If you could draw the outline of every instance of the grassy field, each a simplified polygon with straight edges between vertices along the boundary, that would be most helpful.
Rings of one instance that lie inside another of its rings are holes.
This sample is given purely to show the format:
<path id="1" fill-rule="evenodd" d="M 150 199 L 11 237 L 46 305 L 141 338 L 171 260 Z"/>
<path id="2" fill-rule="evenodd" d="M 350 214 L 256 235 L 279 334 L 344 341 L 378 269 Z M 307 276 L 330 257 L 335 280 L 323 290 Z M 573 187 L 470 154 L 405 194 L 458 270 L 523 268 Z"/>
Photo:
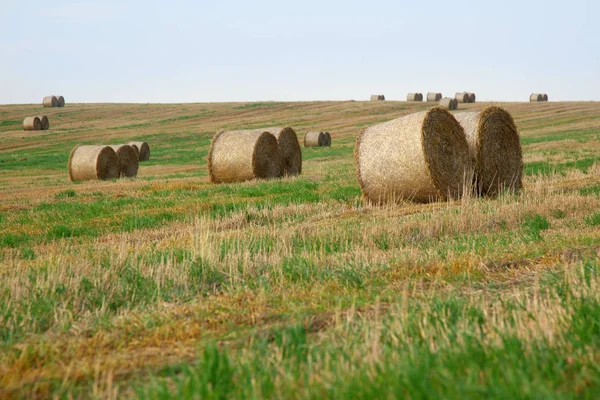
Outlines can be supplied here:
<path id="1" fill-rule="evenodd" d="M 63 109 L 45 109 L 34 105 L 0 106 L 0 397 L 264 398 L 596 398 L 600 397 L 600 103 L 504 103 L 519 127 L 525 157 L 524 192 L 492 199 L 466 198 L 459 202 L 375 207 L 363 203 L 354 170 L 354 140 L 363 127 L 428 108 L 427 103 L 353 102 L 185 104 L 69 104 Z M 207 179 L 206 157 L 212 135 L 220 128 L 255 128 L 279 125 L 293 126 L 300 135 L 315 128 L 332 132 L 333 147 L 303 149 L 303 175 L 297 178 L 212 186 Z M 103 182 L 70 183 L 67 172 L 68 154 L 76 144 L 116 144 L 136 139 L 149 141 L 152 160 L 141 164 L 138 179 Z M 23 132 L 22 117 L 42 113 L 50 117 L 51 131 Z M 471 104 L 460 109 L 479 110 L 486 104 Z"/>

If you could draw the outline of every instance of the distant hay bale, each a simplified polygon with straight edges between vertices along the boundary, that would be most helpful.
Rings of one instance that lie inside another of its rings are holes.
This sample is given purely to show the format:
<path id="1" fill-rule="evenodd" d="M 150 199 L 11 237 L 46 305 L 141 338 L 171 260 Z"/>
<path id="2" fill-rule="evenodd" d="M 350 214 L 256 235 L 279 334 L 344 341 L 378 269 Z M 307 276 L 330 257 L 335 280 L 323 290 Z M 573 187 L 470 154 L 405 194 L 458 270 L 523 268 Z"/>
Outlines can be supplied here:
<path id="1" fill-rule="evenodd" d="M 50 126 L 48 117 L 46 116 L 38 116 L 39 119 L 40 117 L 41 125 L 41 130 L 48 130 Z"/>
<path id="2" fill-rule="evenodd" d="M 458 107 L 458 102 L 456 99 L 452 98 L 444 98 L 440 100 L 439 105 L 441 107 L 445 108 L 449 110 L 456 110 Z"/>
<path id="3" fill-rule="evenodd" d="M 325 138 L 325 142 L 324 146 L 329 147 L 330 147 L 332 142 L 331 140 L 331 136 L 329 132 L 324 132 Z"/>
<path id="4" fill-rule="evenodd" d="M 543 100 L 544 102 L 548 102 L 548 96 L 547 94 L 543 94 Z"/>
<path id="5" fill-rule="evenodd" d="M 281 128 L 266 128 L 265 130 L 273 135 L 277 139 L 284 169 L 284 175 L 292 176 L 301 174 L 302 168 L 302 152 L 296 132 L 290 127 Z"/>
<path id="6" fill-rule="evenodd" d="M 469 103 L 475 103 L 476 101 L 476 95 L 473 93 L 468 93 L 469 97 Z"/>
<path id="7" fill-rule="evenodd" d="M 39 117 L 26 117 L 23 122 L 23 127 L 25 131 L 37 131 L 42 129 L 42 125 L 41 121 Z"/>
<path id="8" fill-rule="evenodd" d="M 64 107 L 65 105 L 65 100 L 63 96 L 59 96 L 57 99 L 57 107 Z"/>
<path id="9" fill-rule="evenodd" d="M 522 177 L 523 163 L 522 150 L 517 129 L 513 119 L 509 112 L 497 106 L 490 106 L 479 112 L 456 113 L 455 117 L 464 129 L 471 153 L 475 163 L 475 186 L 480 195 L 495 195 L 505 190 L 516 192 L 522 188 Z"/>
<path id="10" fill-rule="evenodd" d="M 52 107 L 57 107 L 58 105 L 58 98 L 55 96 L 47 96 L 43 98 L 43 107 L 47 108 Z"/>
<path id="11" fill-rule="evenodd" d="M 119 162 L 119 172 L 121 177 L 136 177 L 138 172 L 139 166 L 139 156 L 137 151 L 131 145 L 123 144 L 116 145 L 109 145 L 115 152 L 118 158 Z"/>
<path id="12" fill-rule="evenodd" d="M 69 177 L 71 181 L 98 180 L 115 179 L 119 177 L 119 160 L 114 150 L 108 146 L 78 145 L 71 152 L 68 164 Z"/>
<path id="13" fill-rule="evenodd" d="M 544 101 L 544 97 L 543 94 L 540 94 L 534 93 L 530 95 L 530 102 L 540 102 Z"/>
<path id="14" fill-rule="evenodd" d="M 255 130 L 221 131 L 216 134 L 212 141 L 208 156 L 208 166 L 211 183 L 221 183 L 240 182 L 255 179 L 262 179 L 282 177 L 284 173 L 284 168 L 277 140 L 272 134 L 261 129 Z"/>
<path id="15" fill-rule="evenodd" d="M 455 94 L 455 98 L 458 102 L 459 103 L 469 103 L 470 98 L 468 93 L 464 92 L 460 92 L 462 93 L 457 93 Z"/>
<path id="16" fill-rule="evenodd" d="M 327 140 L 325 135 L 324 132 L 314 131 L 310 131 L 312 132 L 307 132 L 304 138 L 304 146 L 307 147 L 321 147 L 326 145 L 326 140 Z"/>
<path id="17" fill-rule="evenodd" d="M 410 102 L 418 102 L 423 100 L 423 98 L 422 94 L 418 93 L 409 93 L 407 96 L 407 101 Z"/>
<path id="18" fill-rule="evenodd" d="M 137 141 L 135 142 L 129 142 L 128 145 L 132 146 L 137 153 L 139 157 L 139 161 L 148 161 L 150 157 L 150 150 L 149 145 L 145 142 L 141 141 Z"/>
<path id="19" fill-rule="evenodd" d="M 371 95 L 370 97 L 370 101 L 385 101 L 385 96 L 383 95 Z"/>
<path id="20" fill-rule="evenodd" d="M 419 202 L 427 202 L 438 199 L 457 198 L 462 196 L 465 179 L 470 182 L 472 175 L 472 160 L 462 127 L 448 111 L 440 107 L 436 107 L 429 110 L 413 114 L 364 129 L 358 137 L 355 149 L 355 158 L 357 166 L 357 177 L 363 193 L 368 201 L 379 204 L 401 200 L 409 200 Z"/>
<path id="21" fill-rule="evenodd" d="M 430 92 L 428 93 L 427 94 L 427 102 L 439 102 L 441 99 L 442 101 L 442 94 L 440 93 L 434 92 Z"/>

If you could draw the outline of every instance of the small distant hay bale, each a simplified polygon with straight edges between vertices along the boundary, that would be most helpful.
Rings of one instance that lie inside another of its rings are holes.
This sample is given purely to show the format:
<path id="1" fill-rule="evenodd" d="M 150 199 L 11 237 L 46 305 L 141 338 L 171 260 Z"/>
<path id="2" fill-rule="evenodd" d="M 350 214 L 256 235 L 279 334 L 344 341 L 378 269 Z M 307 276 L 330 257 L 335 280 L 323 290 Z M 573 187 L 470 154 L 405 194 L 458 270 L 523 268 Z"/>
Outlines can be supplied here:
<path id="1" fill-rule="evenodd" d="M 441 107 L 445 108 L 449 110 L 456 110 L 458 107 L 458 102 L 456 99 L 452 98 L 444 98 L 440 100 L 439 105 Z"/>
<path id="2" fill-rule="evenodd" d="M 65 105 L 65 100 L 63 96 L 58 96 L 57 101 L 57 107 L 64 107 Z"/>
<path id="3" fill-rule="evenodd" d="M 277 140 L 274 135 L 261 129 L 255 130 L 221 131 L 216 134 L 212 141 L 208 156 L 208 166 L 211 183 L 222 183 L 241 182 L 256 179 L 265 179 L 282 177 L 284 173 L 283 163 Z"/>
<path id="4" fill-rule="evenodd" d="M 543 94 L 543 100 L 544 102 L 548 102 L 548 96 L 547 94 Z"/>
<path id="5" fill-rule="evenodd" d="M 385 96 L 383 95 L 371 95 L 370 97 L 370 101 L 385 101 Z"/>
<path id="6" fill-rule="evenodd" d="M 41 121 L 39 117 L 26 117 L 23 122 L 23 127 L 25 131 L 37 131 L 42 129 L 42 125 Z"/>
<path id="7" fill-rule="evenodd" d="M 139 157 L 139 161 L 148 161 L 150 157 L 150 149 L 148 143 L 143 141 L 138 141 L 134 142 L 129 142 L 128 145 L 132 146 L 137 153 Z"/>
<path id="8" fill-rule="evenodd" d="M 475 103 L 476 101 L 476 95 L 473 93 L 468 93 L 469 97 L 469 103 Z"/>
<path id="9" fill-rule="evenodd" d="M 68 164 L 69 177 L 71 181 L 100 180 L 115 179 L 119 177 L 119 160 L 115 152 L 111 147 L 102 145 L 97 146 L 91 145 L 78 145 L 71 152 Z"/>
<path id="10" fill-rule="evenodd" d="M 530 95 L 530 102 L 540 102 L 544 101 L 544 97 L 543 94 L 534 93 Z"/>
<path id="11" fill-rule="evenodd" d="M 43 98 L 43 107 L 47 108 L 52 107 L 58 107 L 58 98 L 55 96 L 47 96 Z"/>
<path id="12" fill-rule="evenodd" d="M 423 100 L 423 98 L 422 94 L 418 93 L 408 93 L 407 97 L 407 101 L 410 102 L 418 102 Z"/>
<path id="13" fill-rule="evenodd" d="M 442 93 L 432 92 L 428 92 L 427 95 L 426 100 L 427 98 L 427 102 L 439 102 L 441 99 L 442 101 Z"/>
<path id="14" fill-rule="evenodd" d="M 331 140 L 331 136 L 329 132 L 324 132 L 325 138 L 326 139 L 325 142 L 324 146 L 329 147 L 330 147 L 332 142 Z"/>
<path id="15" fill-rule="evenodd" d="M 455 93 L 455 98 L 458 102 L 459 103 L 469 103 L 470 98 L 468 93 L 465 92 Z"/>
<path id="16" fill-rule="evenodd" d="M 292 128 L 288 127 L 282 128 L 278 127 L 276 128 L 266 128 L 265 130 L 273 135 L 277 139 L 284 169 L 284 175 L 292 176 L 301 174 L 302 168 L 302 152 L 296 132 Z"/>
<path id="17" fill-rule="evenodd" d="M 47 116 L 38 116 L 39 119 L 40 117 L 41 125 L 41 130 L 49 130 L 50 124 L 49 125 L 49 120 Z"/>
<path id="18" fill-rule="evenodd" d="M 370 202 L 378 204 L 406 200 L 421 202 L 461 197 L 465 181 L 470 182 L 472 175 L 472 160 L 463 130 L 452 114 L 440 107 L 435 107 L 430 110 L 413 114 L 364 129 L 358 137 L 355 149 L 355 156 L 358 180 L 365 198 Z"/>
<path id="19" fill-rule="evenodd" d="M 475 186 L 479 194 L 493 196 L 505 190 L 516 192 L 522 188 L 522 178 L 523 162 L 522 151 L 518 131 L 511 114 L 502 108 L 495 106 L 490 106 L 479 112 L 456 113 L 455 117 L 464 129 L 471 153 L 475 163 Z"/>
<path id="20" fill-rule="evenodd" d="M 307 147 L 320 147 L 325 146 L 327 140 L 325 135 L 324 132 L 316 131 L 310 131 L 312 132 L 307 132 L 304 138 L 304 146 Z"/>
<path id="21" fill-rule="evenodd" d="M 119 162 L 119 172 L 121 177 L 136 177 L 138 172 L 139 166 L 139 156 L 137 151 L 131 145 L 123 144 L 116 145 L 109 145 L 115 152 L 118 158 Z"/>

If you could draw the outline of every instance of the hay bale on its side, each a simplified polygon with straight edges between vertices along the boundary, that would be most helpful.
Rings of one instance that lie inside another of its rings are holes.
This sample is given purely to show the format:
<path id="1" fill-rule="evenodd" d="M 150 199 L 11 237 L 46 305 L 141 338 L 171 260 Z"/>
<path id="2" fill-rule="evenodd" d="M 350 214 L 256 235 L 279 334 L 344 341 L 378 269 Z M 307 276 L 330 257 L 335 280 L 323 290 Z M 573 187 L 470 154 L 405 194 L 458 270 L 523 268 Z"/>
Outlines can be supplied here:
<path id="1" fill-rule="evenodd" d="M 277 140 L 284 168 L 284 175 L 292 176 L 301 174 L 302 168 L 302 151 L 298 140 L 297 135 L 293 129 L 289 127 L 281 128 L 268 128 L 264 130 L 274 135 Z"/>
<path id="2" fill-rule="evenodd" d="M 444 98 L 439 102 L 439 106 L 445 108 L 449 110 L 456 110 L 458 107 L 458 102 L 456 99 L 450 98 Z"/>
<path id="3" fill-rule="evenodd" d="M 476 95 L 473 93 L 468 93 L 469 97 L 469 103 L 475 103 L 476 101 Z"/>
<path id="4" fill-rule="evenodd" d="M 457 93 L 455 94 L 455 98 L 458 102 L 459 103 L 469 103 L 469 94 L 465 92 L 460 92 L 462 93 Z"/>
<path id="5" fill-rule="evenodd" d="M 325 146 L 326 140 L 326 138 L 323 132 L 315 131 L 310 131 L 312 132 L 307 132 L 304 139 L 304 146 L 307 147 L 320 147 Z"/>
<path id="6" fill-rule="evenodd" d="M 541 94 L 534 93 L 530 95 L 530 102 L 539 102 L 543 101 L 544 98 L 542 94 Z"/>
<path id="7" fill-rule="evenodd" d="M 139 157 L 139 161 L 148 161 L 150 157 L 150 150 L 149 146 L 146 142 L 140 141 L 136 141 L 138 142 L 129 142 L 128 145 L 132 146 L 137 153 Z"/>
<path id="8" fill-rule="evenodd" d="M 218 183 L 240 182 L 255 179 L 262 179 L 282 177 L 284 172 L 282 159 L 277 140 L 272 134 L 263 130 L 243 130 L 239 131 L 219 131 L 212 140 L 208 156 L 208 166 L 211 183 Z"/>
<path id="9" fill-rule="evenodd" d="M 329 147 L 330 147 L 332 142 L 330 133 L 328 132 L 324 132 L 325 138 L 326 139 L 325 142 L 324 146 Z"/>
<path id="10" fill-rule="evenodd" d="M 543 94 L 543 100 L 544 102 L 548 102 L 548 96 L 547 94 Z"/>
<path id="11" fill-rule="evenodd" d="M 430 92 L 428 93 L 427 94 L 427 102 L 439 102 L 441 99 L 442 101 L 442 93 Z"/>
<path id="12" fill-rule="evenodd" d="M 358 137 L 355 149 L 355 158 L 357 166 L 357 176 L 364 196 L 373 203 L 383 203 L 404 200 L 427 202 L 438 199 L 457 198 L 462 196 L 466 176 L 470 182 L 472 174 L 472 160 L 462 127 L 448 111 L 439 106 L 426 111 L 417 113 L 366 128 Z"/>
<path id="13" fill-rule="evenodd" d="M 48 117 L 46 116 L 38 116 L 39 119 L 40 117 L 41 125 L 41 130 L 48 130 L 50 126 Z"/>
<path id="14" fill-rule="evenodd" d="M 52 107 L 57 107 L 58 105 L 58 100 L 56 96 L 47 96 L 43 98 L 43 107 L 47 108 Z"/>
<path id="15" fill-rule="evenodd" d="M 455 117 L 464 129 L 468 144 L 475 163 L 475 185 L 479 194 L 484 195 L 495 195 L 505 190 L 516 192 L 522 188 L 522 177 L 523 163 L 522 150 L 518 132 L 513 119 L 509 112 L 497 106 L 490 106 L 479 112 L 457 113 Z"/>
<path id="16" fill-rule="evenodd" d="M 63 96 L 59 96 L 57 99 L 57 107 L 64 107 L 65 105 L 65 100 Z"/>
<path id="17" fill-rule="evenodd" d="M 370 97 L 370 101 L 385 101 L 385 96 L 383 95 L 371 95 Z"/>
<path id="18" fill-rule="evenodd" d="M 26 117 L 23 122 L 23 127 L 25 131 L 37 131 L 42 129 L 42 125 L 41 121 L 39 117 Z"/>
<path id="19" fill-rule="evenodd" d="M 135 149 L 131 145 L 123 144 L 109 146 L 115 151 L 119 161 L 119 173 L 121 177 L 136 177 L 138 172 L 139 166 L 139 156 Z"/>
<path id="20" fill-rule="evenodd" d="M 407 96 L 407 101 L 410 102 L 415 102 L 422 101 L 422 95 L 421 95 L 418 93 L 409 93 Z"/>
<path id="21" fill-rule="evenodd" d="M 71 153 L 69 158 L 68 167 L 70 181 L 97 180 L 115 179 L 119 177 L 119 160 L 114 150 L 108 146 L 79 145 L 74 148 Z"/>

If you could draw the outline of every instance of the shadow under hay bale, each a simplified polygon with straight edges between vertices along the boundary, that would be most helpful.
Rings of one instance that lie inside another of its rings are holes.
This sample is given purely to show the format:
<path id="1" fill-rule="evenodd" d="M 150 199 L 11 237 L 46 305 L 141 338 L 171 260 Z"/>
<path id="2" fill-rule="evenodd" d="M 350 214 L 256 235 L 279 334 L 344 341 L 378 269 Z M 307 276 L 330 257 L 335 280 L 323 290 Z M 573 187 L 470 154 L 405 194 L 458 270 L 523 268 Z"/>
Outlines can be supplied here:
<path id="1" fill-rule="evenodd" d="M 54 107 L 58 107 L 58 98 L 55 96 L 47 96 L 43 98 L 43 107 L 47 108 Z"/>
<path id="2" fill-rule="evenodd" d="M 23 127 L 25 131 L 35 131 L 42 130 L 42 125 L 41 121 L 39 117 L 26 117 L 23 122 Z"/>
<path id="3" fill-rule="evenodd" d="M 479 112 L 456 113 L 455 117 L 464 129 L 470 151 L 475 163 L 475 184 L 478 194 L 493 196 L 505 190 L 516 192 L 522 188 L 522 179 L 523 161 L 521 145 L 517 128 L 511 115 L 505 110 L 496 106 L 490 106 Z"/>
<path id="4" fill-rule="evenodd" d="M 136 177 L 138 172 L 139 166 L 139 153 L 131 145 L 123 144 L 109 146 L 115 151 L 119 161 L 119 172 L 121 177 Z"/>
<path id="5" fill-rule="evenodd" d="M 296 132 L 292 128 L 288 127 L 283 128 L 277 127 L 275 128 L 266 128 L 265 130 L 273 135 L 277 140 L 284 167 L 284 175 L 292 176 L 301 174 L 302 168 L 302 152 Z"/>
<path id="6" fill-rule="evenodd" d="M 383 95 L 371 95 L 370 97 L 370 101 L 385 101 L 385 96 Z"/>
<path id="7" fill-rule="evenodd" d="M 242 130 L 238 131 L 220 131 L 213 137 L 208 156 L 208 166 L 211 183 L 224 183 L 241 182 L 254 179 L 265 179 L 282 177 L 284 173 L 283 163 L 277 140 L 272 134 L 263 130 Z"/>
<path id="8" fill-rule="evenodd" d="M 455 98 L 458 102 L 459 103 L 469 103 L 470 99 L 469 94 L 465 92 L 461 92 L 463 93 L 457 93 L 455 94 Z"/>
<path id="9" fill-rule="evenodd" d="M 472 178 L 472 160 L 462 127 L 448 111 L 438 106 L 426 111 L 417 113 L 366 128 L 358 137 L 355 149 L 355 157 L 357 168 L 357 177 L 363 193 L 368 201 L 378 204 L 403 200 L 421 202 L 462 197 L 465 177 Z"/>
<path id="10" fill-rule="evenodd" d="M 114 150 L 108 146 L 79 145 L 74 148 L 71 153 L 69 158 L 68 167 L 69 177 L 71 181 L 100 180 L 115 179 L 119 177 L 119 160 Z"/>
<path id="11" fill-rule="evenodd" d="M 321 147 L 326 145 L 326 140 L 327 140 L 325 135 L 323 132 L 315 131 L 310 131 L 312 132 L 307 132 L 304 139 L 304 146 L 307 147 Z"/>
<path id="12" fill-rule="evenodd" d="M 440 99 L 439 106 L 445 108 L 449 110 L 457 110 L 458 106 L 458 102 L 456 99 L 452 98 L 445 98 L 441 100 Z"/>
<path id="13" fill-rule="evenodd" d="M 132 146 L 138 155 L 140 163 L 142 161 L 148 161 L 150 157 L 150 150 L 149 146 L 147 142 L 139 141 L 135 142 L 132 142 L 126 143 L 131 146 Z"/>
<path id="14" fill-rule="evenodd" d="M 543 94 L 540 94 L 534 93 L 530 95 L 530 102 L 540 102 L 544 101 L 544 97 Z"/>
<path id="15" fill-rule="evenodd" d="M 440 93 L 429 92 L 428 94 L 427 92 L 427 102 L 439 102 L 441 99 L 442 101 L 442 94 Z"/>

